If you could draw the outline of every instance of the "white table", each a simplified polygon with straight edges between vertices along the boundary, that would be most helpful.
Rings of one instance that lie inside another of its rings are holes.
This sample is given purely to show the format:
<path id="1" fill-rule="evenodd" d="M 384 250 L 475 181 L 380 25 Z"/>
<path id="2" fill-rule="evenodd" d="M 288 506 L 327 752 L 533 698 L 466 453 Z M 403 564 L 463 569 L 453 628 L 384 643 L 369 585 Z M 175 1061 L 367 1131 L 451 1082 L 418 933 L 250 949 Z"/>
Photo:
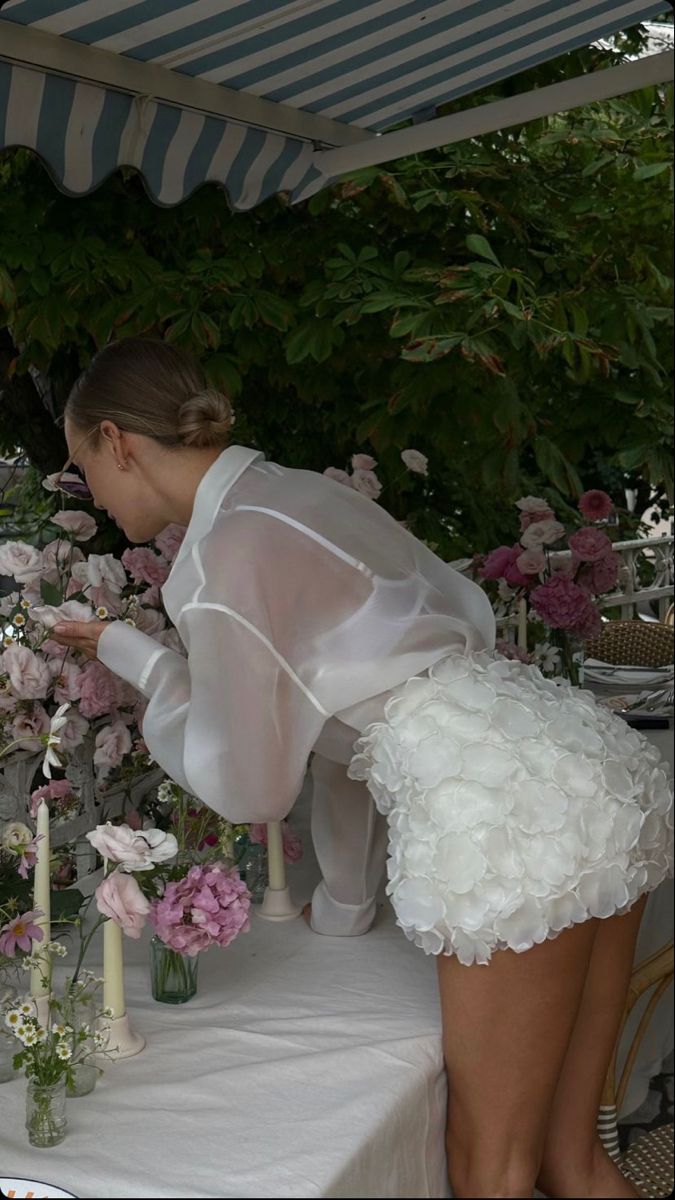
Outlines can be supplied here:
<path id="1" fill-rule="evenodd" d="M 302 920 L 276 925 L 254 918 L 251 930 L 225 951 L 212 950 L 201 957 L 198 995 L 185 1006 L 173 1008 L 153 1002 L 149 993 L 147 938 L 138 944 L 125 940 L 128 1003 L 134 1026 L 148 1038 L 147 1048 L 139 1057 L 109 1067 L 92 1096 L 69 1102 L 69 1133 L 63 1144 L 51 1150 L 30 1150 L 23 1127 L 24 1082 L 0 1085 L 0 1174 L 38 1177 L 85 1197 L 447 1197 L 444 1153 L 445 1090 L 434 960 L 415 949 L 395 926 L 388 903 L 381 908 L 375 928 L 363 938 L 327 938 L 312 934 Z M 623 1112 L 627 1114 L 642 1102 L 650 1080 L 674 1045 L 668 996 L 663 998 L 641 1051 Z M 672 881 L 667 881 L 649 897 L 636 956 L 639 961 L 672 937 Z M 308 899 L 317 875 L 311 853 L 289 874 L 297 899 Z M 296 810 L 295 821 L 309 849 L 306 796 Z"/>

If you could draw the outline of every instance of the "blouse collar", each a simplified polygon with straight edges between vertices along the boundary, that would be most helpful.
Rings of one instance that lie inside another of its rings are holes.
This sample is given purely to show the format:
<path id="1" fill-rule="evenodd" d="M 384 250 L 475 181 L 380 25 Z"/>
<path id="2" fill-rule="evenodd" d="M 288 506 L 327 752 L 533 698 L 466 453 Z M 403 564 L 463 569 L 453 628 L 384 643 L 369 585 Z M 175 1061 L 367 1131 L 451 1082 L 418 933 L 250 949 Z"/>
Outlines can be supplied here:
<path id="1" fill-rule="evenodd" d="M 210 466 L 202 478 L 197 488 L 192 515 L 184 538 L 173 564 L 171 574 L 178 565 L 189 553 L 191 549 L 210 529 L 226 495 L 251 463 L 264 457 L 262 452 L 238 445 L 233 445 L 224 449 L 217 459 Z"/>

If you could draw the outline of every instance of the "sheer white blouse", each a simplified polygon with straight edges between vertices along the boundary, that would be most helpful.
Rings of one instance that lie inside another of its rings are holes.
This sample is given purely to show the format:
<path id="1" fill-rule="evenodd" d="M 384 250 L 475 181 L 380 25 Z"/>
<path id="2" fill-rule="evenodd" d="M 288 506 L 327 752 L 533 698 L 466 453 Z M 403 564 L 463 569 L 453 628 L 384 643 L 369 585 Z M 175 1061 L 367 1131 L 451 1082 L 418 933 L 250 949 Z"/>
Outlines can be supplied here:
<path id="1" fill-rule="evenodd" d="M 279 820 L 289 812 L 300 790 L 311 750 L 334 762 L 349 762 L 356 737 L 379 716 L 390 689 L 429 667 L 452 648 L 478 649 L 494 645 L 494 616 L 484 591 L 449 567 L 375 502 L 317 473 L 280 467 L 249 448 L 234 446 L 225 449 L 200 481 L 188 530 L 161 595 L 187 652 L 185 657 L 124 622 L 111 622 L 99 640 L 99 659 L 148 698 L 142 733 L 152 756 L 175 781 L 234 822 Z"/>

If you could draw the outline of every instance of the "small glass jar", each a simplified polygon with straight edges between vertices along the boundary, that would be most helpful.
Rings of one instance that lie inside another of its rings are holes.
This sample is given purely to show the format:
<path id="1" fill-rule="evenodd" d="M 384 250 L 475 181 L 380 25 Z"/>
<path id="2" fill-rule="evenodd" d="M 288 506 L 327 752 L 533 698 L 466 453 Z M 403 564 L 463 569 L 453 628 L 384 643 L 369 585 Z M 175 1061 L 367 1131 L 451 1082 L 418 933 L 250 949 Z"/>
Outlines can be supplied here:
<path id="1" fill-rule="evenodd" d="M 26 1098 L 26 1125 L 29 1141 L 32 1146 L 40 1148 L 52 1147 L 60 1143 L 65 1137 L 67 1129 L 66 1102 L 66 1089 L 65 1076 L 58 1081 L 49 1085 L 37 1083 L 33 1080 L 28 1080 Z"/>
<path id="2" fill-rule="evenodd" d="M 92 1054 L 94 1050 L 94 1035 L 96 1024 L 97 1003 L 95 997 L 89 992 L 84 992 L 76 985 L 71 985 L 70 989 L 65 993 L 62 1006 L 62 1018 L 64 1023 L 71 1026 L 76 1034 L 86 1028 L 88 1037 L 84 1040 L 77 1043 L 78 1056 L 83 1053 Z M 90 1094 L 96 1085 L 98 1072 L 92 1058 L 72 1066 L 72 1082 L 68 1082 L 66 1086 L 67 1095 L 71 1097 L 79 1097 Z"/>
<path id="3" fill-rule="evenodd" d="M 195 995 L 197 988 L 198 966 L 198 955 L 189 956 L 172 949 L 156 935 L 151 938 L 150 946 L 151 954 L 151 981 L 153 998 L 160 1002 L 171 1004 L 183 1004 Z"/>

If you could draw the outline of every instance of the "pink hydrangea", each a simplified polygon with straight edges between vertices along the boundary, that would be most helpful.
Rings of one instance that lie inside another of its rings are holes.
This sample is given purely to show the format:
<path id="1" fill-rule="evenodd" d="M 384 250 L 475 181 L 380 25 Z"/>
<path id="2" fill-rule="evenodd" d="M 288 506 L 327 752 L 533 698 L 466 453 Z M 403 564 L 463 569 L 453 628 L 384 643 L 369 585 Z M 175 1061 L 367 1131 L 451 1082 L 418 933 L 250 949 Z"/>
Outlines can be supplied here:
<path id="1" fill-rule="evenodd" d="M 249 929 L 250 895 L 235 868 L 228 869 L 221 863 L 192 866 L 183 880 L 167 882 L 163 897 L 153 902 L 150 913 L 150 920 L 156 934 L 171 949 L 193 956 L 215 944 L 226 948 L 239 933 Z"/>
<path id="2" fill-rule="evenodd" d="M 166 581 L 169 573 L 169 565 L 161 555 L 156 554 L 147 547 L 137 547 L 125 550 L 122 556 L 122 564 L 135 583 L 143 583 L 160 586 Z"/>
<path id="3" fill-rule="evenodd" d="M 587 640 L 598 635 L 601 631 L 603 626 L 602 619 L 599 612 L 589 599 L 587 605 L 580 619 L 570 632 L 585 640 Z"/>
<path id="4" fill-rule="evenodd" d="M 531 603 L 544 622 L 552 628 L 573 629 L 586 617 L 589 602 L 586 591 L 564 574 L 555 574 L 545 583 L 535 588 L 530 594 Z"/>
<path id="5" fill-rule="evenodd" d="M 579 499 L 578 506 L 584 518 L 589 521 L 597 521 L 606 519 L 611 515 L 614 505 L 608 494 L 600 489 L 591 489 L 583 494 Z"/>
<path id="6" fill-rule="evenodd" d="M 498 639 L 495 643 L 495 650 L 505 658 L 514 661 L 519 661 L 526 664 L 531 662 L 531 657 L 525 649 L 519 646 L 514 642 L 510 642 L 504 639 Z"/>
<path id="7" fill-rule="evenodd" d="M 573 534 L 569 539 L 569 544 L 575 556 L 583 562 L 596 562 L 612 553 L 612 542 L 601 530 L 590 527 L 584 527 Z"/>

